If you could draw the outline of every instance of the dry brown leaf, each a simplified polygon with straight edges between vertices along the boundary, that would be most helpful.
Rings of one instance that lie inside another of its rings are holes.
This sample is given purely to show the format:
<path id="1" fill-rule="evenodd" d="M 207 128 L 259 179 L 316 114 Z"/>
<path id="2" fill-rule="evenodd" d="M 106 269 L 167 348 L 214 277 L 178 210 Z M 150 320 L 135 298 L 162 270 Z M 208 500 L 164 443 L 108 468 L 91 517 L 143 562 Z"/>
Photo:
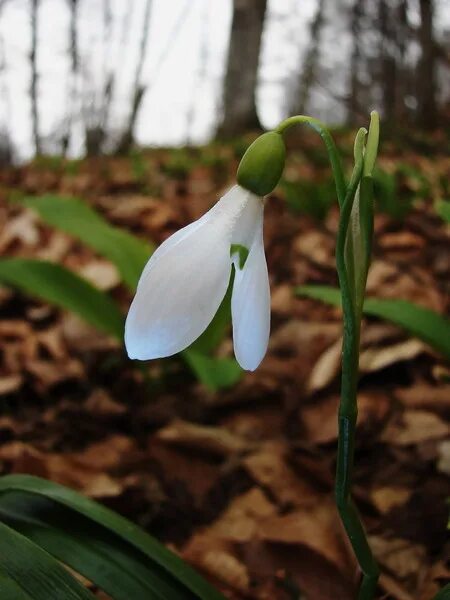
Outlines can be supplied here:
<path id="1" fill-rule="evenodd" d="M 309 505 L 317 501 L 318 493 L 312 484 L 296 474 L 292 468 L 287 464 L 287 454 L 286 449 L 283 445 L 275 443 L 267 443 L 258 451 L 245 458 L 242 463 L 249 473 L 252 478 L 259 484 L 269 489 L 278 502 L 283 505 L 300 506 Z"/>
<path id="2" fill-rule="evenodd" d="M 230 544 L 221 540 L 207 536 L 209 535 L 197 534 L 189 543 L 182 553 L 183 558 L 216 580 L 226 584 L 234 589 L 245 593 L 249 590 L 250 584 L 250 577 L 246 566 L 236 557 Z"/>
<path id="3" fill-rule="evenodd" d="M 62 360 L 67 359 L 68 355 L 67 349 L 63 338 L 61 328 L 57 326 L 36 333 L 36 338 L 41 347 L 53 358 L 57 360 Z"/>
<path id="4" fill-rule="evenodd" d="M 408 339 L 408 340 L 382 348 L 369 348 L 361 352 L 360 357 L 360 366 L 361 372 L 368 373 L 384 369 L 399 362 L 413 359 L 427 351 L 427 346 L 420 341 L 415 339 Z"/>
<path id="5" fill-rule="evenodd" d="M 437 466 L 438 470 L 447 475 L 450 476 L 450 440 L 445 440 L 438 445 L 438 450 L 439 458 Z"/>
<path id="6" fill-rule="evenodd" d="M 88 262 L 77 269 L 79 275 L 89 281 L 95 287 L 103 291 L 108 291 L 120 284 L 121 280 L 117 268 L 108 261 L 99 259 L 93 259 Z"/>
<path id="7" fill-rule="evenodd" d="M 122 492 L 123 488 L 121 483 L 106 473 L 97 471 L 75 454 L 62 454 L 44 453 L 28 445 L 18 442 L 13 442 L 0 447 L 0 459 L 9 463 L 9 471 L 13 473 L 26 473 L 49 479 L 76 489 L 90 496 L 98 497 L 117 496 Z"/>
<path id="8" fill-rule="evenodd" d="M 367 287 L 367 291 L 369 295 L 373 294 L 380 298 L 390 298 L 394 299 L 403 298 L 419 304 L 438 312 L 443 312 L 445 308 L 444 300 L 436 286 L 433 275 L 428 268 L 416 267 L 412 264 L 407 270 L 399 266 L 379 260 L 375 260 L 372 264 L 368 277 Z"/>
<path id="9" fill-rule="evenodd" d="M 253 488 L 246 493 L 233 499 L 222 515 L 213 524 L 207 531 L 208 535 L 214 537 L 224 540 L 236 542 L 245 542 L 250 540 L 257 536 L 261 528 L 263 522 L 268 518 L 276 514 L 276 507 L 269 501 L 261 490 L 257 488 Z"/>
<path id="10" fill-rule="evenodd" d="M 389 538 L 378 536 L 369 536 L 370 545 L 377 560 L 393 574 L 400 579 L 404 579 L 410 576 L 417 577 L 419 573 L 426 565 L 426 550 L 424 546 L 412 543 L 408 540 L 397 538 Z"/>
<path id="11" fill-rule="evenodd" d="M 331 395 L 322 399 L 316 400 L 307 405 L 301 407 L 300 414 L 300 419 L 305 431 L 305 435 L 308 441 L 317 444 L 327 444 L 337 439 L 337 418 L 340 398 L 336 395 Z M 389 410 L 390 404 L 389 398 L 384 393 L 377 392 L 366 391 L 358 394 L 358 414 L 357 427 L 363 426 L 372 427 L 376 423 L 383 421 L 387 415 Z"/>
<path id="12" fill-rule="evenodd" d="M 307 388 L 310 393 L 313 393 L 328 386 L 334 379 L 337 375 L 341 366 L 342 344 L 342 338 L 327 348 L 319 358 L 315 364 L 308 379 Z"/>
<path id="13" fill-rule="evenodd" d="M 395 580 L 394 578 L 382 573 L 379 579 L 379 586 L 386 592 L 390 595 L 389 598 L 395 598 L 395 600 L 416 600 L 414 596 Z M 428 597 L 427 600 L 431 600 Z"/>
<path id="14" fill-rule="evenodd" d="M 36 250 L 33 255 L 37 258 L 54 262 L 62 262 L 67 255 L 73 245 L 73 241 L 69 236 L 62 232 L 58 231 L 53 231 L 44 245 Z"/>
<path id="15" fill-rule="evenodd" d="M 450 580 L 450 569 L 442 560 L 431 567 L 424 582 L 423 586 L 421 586 L 420 593 L 418 600 L 428 600 L 434 597 Z"/>
<path id="16" fill-rule="evenodd" d="M 413 492 L 413 490 L 408 488 L 392 486 L 385 486 L 374 489 L 370 494 L 373 503 L 379 511 L 383 514 L 389 513 L 391 509 L 406 504 Z"/>
<path id="17" fill-rule="evenodd" d="M 208 494 L 214 486 L 220 476 L 220 470 L 217 465 L 206 459 L 197 455 L 187 455 L 184 449 L 170 446 L 151 437 L 148 444 L 148 457 L 158 465 L 164 475 L 164 480 L 167 480 L 171 485 L 175 484 L 178 487 L 182 485 L 187 489 L 197 506 L 202 506 Z"/>
<path id="18" fill-rule="evenodd" d="M 283 284 L 276 286 L 271 289 L 271 310 L 272 314 L 278 314 L 282 316 L 289 316 L 292 312 L 292 305 L 294 300 L 294 296 L 292 286 L 288 284 Z"/>
<path id="19" fill-rule="evenodd" d="M 127 408 L 112 398 L 106 389 L 98 388 L 93 390 L 84 404 L 84 408 L 92 414 L 106 417 L 113 416 L 119 416 L 124 414 L 127 412 Z"/>
<path id="20" fill-rule="evenodd" d="M 385 233 L 378 238 L 377 242 L 380 247 L 386 250 L 420 250 L 425 246 L 426 240 L 421 236 L 410 231 L 404 230 L 402 231 Z"/>
<path id="21" fill-rule="evenodd" d="M 17 242 L 24 246 L 29 246 L 33 247 L 37 245 L 40 237 L 38 224 L 36 215 L 31 211 L 25 210 L 8 220 L 2 229 L 0 236 L 0 253 L 4 253 L 12 243 Z"/>
<path id="22" fill-rule="evenodd" d="M 412 408 L 431 408 L 448 410 L 450 407 L 450 385 L 443 383 L 436 385 L 431 385 L 425 382 L 415 382 L 413 386 L 406 388 L 397 388 L 394 392 L 394 396 L 407 407 Z"/>
<path id="23" fill-rule="evenodd" d="M 24 379 L 22 375 L 18 374 L 14 374 L 12 375 L 0 376 L 0 396 L 10 394 L 15 392 L 22 386 Z"/>
<path id="24" fill-rule="evenodd" d="M 79 359 L 72 358 L 59 361 L 37 360 L 30 360 L 25 362 L 25 367 L 28 372 L 36 378 L 40 390 L 44 391 L 64 381 L 75 379 L 82 379 L 85 375 L 83 363 Z"/>
<path id="25" fill-rule="evenodd" d="M 177 420 L 157 432 L 156 438 L 167 443 L 177 444 L 209 452 L 223 456 L 226 456 L 250 450 L 254 445 L 247 440 L 223 428 L 204 426 L 191 423 L 179 420 Z"/>
<path id="26" fill-rule="evenodd" d="M 355 564 L 344 533 L 339 524 L 339 518 L 335 505 L 329 500 L 323 500 L 306 510 L 296 510 L 295 512 L 280 516 L 276 515 L 265 520 L 260 525 L 258 532 L 259 537 L 265 541 L 276 543 L 303 545 L 312 549 L 337 566 L 339 570 L 350 575 L 354 572 Z"/>
<path id="27" fill-rule="evenodd" d="M 69 346 L 75 349 L 78 353 L 98 351 L 99 352 L 112 351 L 120 347 L 120 342 L 111 336 L 101 332 L 83 321 L 78 317 L 70 313 L 63 313 L 61 316 L 61 326 L 63 335 Z"/>
<path id="28" fill-rule="evenodd" d="M 433 413 L 424 411 L 415 410 L 411 410 L 397 416 L 387 426 L 382 435 L 382 441 L 401 446 L 413 444 L 417 444 L 431 440 L 441 439 L 447 436 L 450 430 L 449 426 L 439 417 Z"/>
<path id="29" fill-rule="evenodd" d="M 378 371 L 398 362 L 414 358 L 422 352 L 426 351 L 426 346 L 417 340 L 411 339 L 397 343 L 392 343 L 392 338 L 398 335 L 398 329 L 390 325 L 373 325 L 363 328 L 361 341 L 360 368 L 361 373 L 369 373 Z M 316 362 L 308 378 L 307 388 L 310 393 L 316 392 L 326 387 L 332 383 L 339 373 L 341 368 L 342 339 L 341 337 L 325 349 Z"/>
<path id="30" fill-rule="evenodd" d="M 334 262 L 333 249 L 334 242 L 332 236 L 328 235 L 316 230 L 309 230 L 311 231 L 303 232 L 292 241 L 292 248 L 295 253 L 303 257 L 303 256 L 320 265 L 330 268 L 334 268 L 335 264 Z"/>

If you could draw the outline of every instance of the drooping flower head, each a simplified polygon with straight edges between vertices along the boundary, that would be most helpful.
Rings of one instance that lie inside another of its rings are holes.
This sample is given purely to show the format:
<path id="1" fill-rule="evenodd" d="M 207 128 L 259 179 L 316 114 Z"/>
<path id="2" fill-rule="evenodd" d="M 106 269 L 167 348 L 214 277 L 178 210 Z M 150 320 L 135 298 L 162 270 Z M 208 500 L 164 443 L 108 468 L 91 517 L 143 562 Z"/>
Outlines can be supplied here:
<path id="1" fill-rule="evenodd" d="M 246 370 L 255 370 L 266 353 L 270 329 L 270 290 L 263 241 L 263 196 L 271 192 L 278 182 L 284 165 L 284 142 L 279 134 L 271 132 L 258 138 L 243 157 L 238 172 L 238 185 L 234 186 L 202 217 L 169 237 L 152 255 L 143 271 L 126 321 L 125 343 L 130 358 L 145 360 L 171 356 L 187 348 L 204 332 L 218 310 L 227 290 L 233 265 L 235 270 L 231 302 L 234 350 L 238 362 Z M 239 254 L 231 250 L 237 246 L 249 251 L 244 262 Z"/>

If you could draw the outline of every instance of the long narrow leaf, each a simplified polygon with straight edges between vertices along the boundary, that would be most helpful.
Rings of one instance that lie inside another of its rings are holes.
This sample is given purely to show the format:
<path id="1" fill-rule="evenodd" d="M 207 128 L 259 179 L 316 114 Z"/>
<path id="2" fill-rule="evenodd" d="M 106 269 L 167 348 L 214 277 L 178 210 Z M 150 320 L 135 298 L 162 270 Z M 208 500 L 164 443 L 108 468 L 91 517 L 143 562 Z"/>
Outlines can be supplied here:
<path id="1" fill-rule="evenodd" d="M 363 310 L 365 314 L 378 317 L 389 321 L 401 327 L 414 336 L 419 338 L 450 359 L 450 321 L 444 317 L 435 312 L 404 300 L 367 298 L 364 304 Z M 296 294 L 306 296 L 336 306 L 341 306 L 340 293 L 338 289 L 326 286 L 301 286 L 296 288 Z"/>
<path id="2" fill-rule="evenodd" d="M 0 522 L 0 569 L 15 581 L 18 587 L 35 600 L 93 600 L 94 596 L 71 576 L 63 567 L 46 552 L 20 534 L 4 524 Z"/>
<path id="3" fill-rule="evenodd" d="M 152 245 L 110 224 L 87 204 L 76 198 L 53 195 L 44 195 L 39 197 L 26 199 L 25 204 L 36 211 L 45 222 L 77 238 L 103 256 L 109 259 L 117 268 L 123 280 L 131 290 L 135 290 L 139 277 L 146 263 L 154 248 Z"/>
<path id="4" fill-rule="evenodd" d="M 7 491 L 0 494 L 0 519 L 35 543 L 57 559 L 83 575 L 105 591 L 116 600 L 186 600 L 195 598 L 188 591 L 158 565 L 150 561 L 140 552 L 91 520 L 73 510 L 46 498 L 22 492 Z"/>
<path id="5" fill-rule="evenodd" d="M 193 594 L 202 600 L 224 600 L 222 595 L 208 584 L 204 579 L 179 558 L 138 527 L 126 519 L 89 499 L 84 497 L 69 489 L 51 482 L 27 475 L 11 475 L 0 478 L 0 497 L 5 493 L 14 491 L 42 497 L 64 506 L 85 517 L 97 525 L 104 528 L 124 542 L 125 546 L 140 552 L 153 562 L 160 566 L 165 572 L 180 582 Z"/>
<path id="6" fill-rule="evenodd" d="M 32 600 L 32 597 L 22 589 L 21 589 L 19 585 L 4 572 L 0 572 L 0 598 L 3 600 Z"/>
<path id="7" fill-rule="evenodd" d="M 50 262 L 28 259 L 16 258 L 0 259 L 0 282 L 14 287 L 75 313 L 92 325 L 105 332 L 121 339 L 123 334 L 123 317 L 119 309 L 110 297 L 94 287 L 86 281 L 62 266 Z"/>

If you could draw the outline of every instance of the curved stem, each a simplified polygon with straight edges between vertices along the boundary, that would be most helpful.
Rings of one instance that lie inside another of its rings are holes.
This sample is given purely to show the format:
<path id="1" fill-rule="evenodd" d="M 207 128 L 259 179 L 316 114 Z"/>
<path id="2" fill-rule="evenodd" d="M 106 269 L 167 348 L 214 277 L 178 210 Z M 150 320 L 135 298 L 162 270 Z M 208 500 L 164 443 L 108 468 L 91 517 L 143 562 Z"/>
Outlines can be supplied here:
<path id="1" fill-rule="evenodd" d="M 344 324 L 343 338 L 341 396 L 338 420 L 338 448 L 335 489 L 336 502 L 342 522 L 349 538 L 363 574 L 363 578 L 358 596 L 358 600 L 371 600 L 374 595 L 379 573 L 378 567 L 371 552 L 364 529 L 351 496 L 351 490 L 354 456 L 354 444 L 357 416 L 357 395 L 361 314 L 357 307 L 345 260 L 345 246 L 353 202 L 360 182 L 363 168 L 363 159 L 362 154 L 357 160 L 341 211 L 336 252 L 337 269 L 341 288 Z"/>
<path id="2" fill-rule="evenodd" d="M 324 142 L 329 156 L 335 182 L 339 205 L 342 207 L 344 203 L 346 190 L 346 184 L 340 159 L 335 143 L 328 129 L 320 120 L 304 115 L 296 115 L 288 118 L 281 122 L 275 130 L 278 133 L 282 134 L 294 125 L 303 124 L 309 125 L 312 128 L 320 135 Z"/>

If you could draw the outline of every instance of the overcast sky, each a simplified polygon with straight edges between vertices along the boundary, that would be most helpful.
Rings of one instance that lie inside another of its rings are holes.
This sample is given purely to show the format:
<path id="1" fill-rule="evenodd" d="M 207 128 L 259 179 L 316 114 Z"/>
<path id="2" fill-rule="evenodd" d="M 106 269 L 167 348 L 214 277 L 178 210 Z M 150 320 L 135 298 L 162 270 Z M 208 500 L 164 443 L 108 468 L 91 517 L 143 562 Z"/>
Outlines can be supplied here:
<path id="1" fill-rule="evenodd" d="M 142 144 L 167 145 L 206 141 L 213 131 L 220 105 L 222 84 L 231 23 L 231 0 L 152 0 L 150 33 L 143 78 L 148 87 L 138 119 L 137 140 Z M 101 90 L 100 82 L 106 66 L 118 73 L 111 118 L 112 125 L 122 126 L 129 109 L 129 98 L 142 26 L 145 0 L 109 0 L 112 18 L 110 44 L 105 47 L 104 8 L 106 0 L 81 0 L 79 18 L 80 51 L 85 83 L 91 81 L 94 89 Z M 258 104 L 262 121 L 269 128 L 286 115 L 286 82 L 296 74 L 308 41 L 308 28 L 317 0 L 269 0 L 269 11 L 264 34 L 258 94 Z M 7 0 L 0 18 L 0 125 L 7 126 L 22 160 L 32 155 L 29 90 L 30 74 L 28 55 L 30 48 L 30 0 Z M 66 117 L 69 85 L 68 29 L 69 25 L 68 1 L 60 0 L 41 0 L 38 31 L 39 107 L 42 137 L 51 136 Z M 325 58 L 330 67 L 329 87 L 338 93 L 344 82 L 332 78 L 334 61 L 342 61 L 349 49 L 349 40 L 334 27 L 325 31 Z M 343 116 L 342 107 L 330 99 L 326 89 L 316 89 L 314 98 L 315 116 L 338 122 Z M 450 9 L 444 0 L 439 0 L 437 21 L 441 29 L 448 25 Z M 76 155 L 83 151 L 81 130 L 72 143 L 71 154 Z M 414 9 L 409 17 L 414 21 L 418 13 Z"/>

